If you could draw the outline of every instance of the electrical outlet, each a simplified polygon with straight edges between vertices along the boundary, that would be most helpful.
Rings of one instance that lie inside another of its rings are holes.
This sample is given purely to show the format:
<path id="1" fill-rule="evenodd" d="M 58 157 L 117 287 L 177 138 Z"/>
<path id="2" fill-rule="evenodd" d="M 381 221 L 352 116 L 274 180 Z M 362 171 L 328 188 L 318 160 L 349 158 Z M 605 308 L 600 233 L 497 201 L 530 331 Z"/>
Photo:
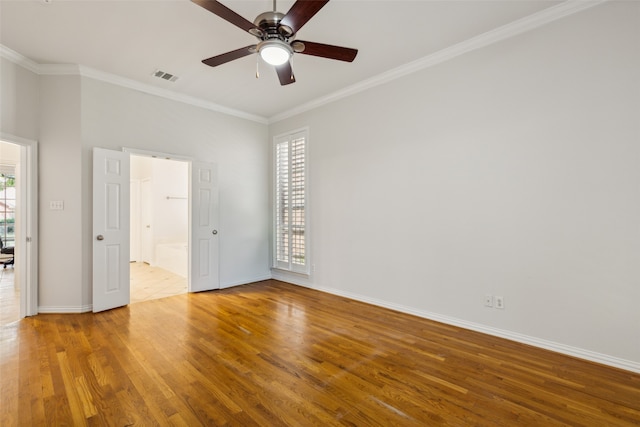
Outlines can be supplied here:
<path id="1" fill-rule="evenodd" d="M 495 302 L 495 308 L 502 309 L 504 309 L 504 298 L 501 296 L 496 296 L 494 300 Z"/>
<path id="2" fill-rule="evenodd" d="M 64 202 L 59 200 L 57 201 L 50 201 L 50 210 L 64 210 Z"/>
<path id="3" fill-rule="evenodd" d="M 484 305 L 487 307 L 493 307 L 494 301 L 494 299 L 492 295 L 485 295 L 484 300 Z"/>

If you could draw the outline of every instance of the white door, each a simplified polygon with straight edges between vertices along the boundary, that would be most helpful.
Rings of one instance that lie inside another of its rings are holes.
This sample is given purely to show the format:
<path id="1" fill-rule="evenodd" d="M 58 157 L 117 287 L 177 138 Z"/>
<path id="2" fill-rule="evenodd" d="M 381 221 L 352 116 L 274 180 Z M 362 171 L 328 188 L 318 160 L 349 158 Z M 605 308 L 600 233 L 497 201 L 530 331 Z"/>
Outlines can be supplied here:
<path id="1" fill-rule="evenodd" d="M 93 159 L 93 311 L 97 312 L 127 305 L 130 301 L 129 264 L 129 246 L 130 182 L 129 177 L 130 173 L 129 154 L 123 152 L 94 148 Z"/>
<path id="2" fill-rule="evenodd" d="M 191 167 L 191 191 L 192 203 L 190 209 L 190 229 L 191 233 L 190 246 L 190 292 L 196 292 L 210 290 L 219 288 L 218 261 L 219 252 L 218 229 L 218 199 L 217 168 L 215 164 L 192 162 Z"/>

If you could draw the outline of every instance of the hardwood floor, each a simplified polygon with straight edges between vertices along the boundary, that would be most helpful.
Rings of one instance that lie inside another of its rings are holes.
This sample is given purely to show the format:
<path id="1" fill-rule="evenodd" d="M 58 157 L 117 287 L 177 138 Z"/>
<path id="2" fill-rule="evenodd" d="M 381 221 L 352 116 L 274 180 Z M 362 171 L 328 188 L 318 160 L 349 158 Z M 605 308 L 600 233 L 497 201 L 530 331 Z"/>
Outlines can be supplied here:
<path id="1" fill-rule="evenodd" d="M 0 355 L 0 426 L 62 425 L 85 425 L 332 426 L 452 425 L 457 426 L 636 426 L 640 424 L 640 375 L 588 362 L 277 281 L 268 281 L 219 291 L 183 295 L 144 302 L 97 314 L 39 315 L 2 327 Z"/>
<path id="2" fill-rule="evenodd" d="M 3 325 L 14 322 L 20 319 L 20 290 L 15 288 L 14 283 L 15 274 L 13 267 L 2 268 L 0 265 L 0 326 Z"/>
<path id="3" fill-rule="evenodd" d="M 131 288 L 130 301 L 134 303 L 173 296 L 187 292 L 187 279 L 160 268 L 150 266 L 144 263 L 131 263 L 130 268 L 131 279 L 130 284 Z M 14 268 L 10 267 L 3 269 L 0 265 L 0 326 L 20 320 L 20 290 L 14 286 Z"/>

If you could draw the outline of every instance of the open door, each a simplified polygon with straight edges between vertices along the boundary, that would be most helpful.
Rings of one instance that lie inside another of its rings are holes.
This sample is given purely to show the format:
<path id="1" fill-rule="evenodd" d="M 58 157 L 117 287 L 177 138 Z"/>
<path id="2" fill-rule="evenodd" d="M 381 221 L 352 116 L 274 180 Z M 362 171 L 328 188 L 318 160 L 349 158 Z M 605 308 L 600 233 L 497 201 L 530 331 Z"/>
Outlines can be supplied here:
<path id="1" fill-rule="evenodd" d="M 191 235 L 190 244 L 190 292 L 197 292 L 215 289 L 219 288 L 218 260 L 219 254 L 218 228 L 218 198 L 217 167 L 213 164 L 198 162 L 191 162 L 191 192 L 192 202 L 190 208 L 190 231 Z"/>
<path id="2" fill-rule="evenodd" d="M 130 302 L 129 264 L 130 214 L 130 178 L 129 153 L 109 150 L 94 147 L 93 157 L 93 311 L 98 312 L 126 305 Z"/>

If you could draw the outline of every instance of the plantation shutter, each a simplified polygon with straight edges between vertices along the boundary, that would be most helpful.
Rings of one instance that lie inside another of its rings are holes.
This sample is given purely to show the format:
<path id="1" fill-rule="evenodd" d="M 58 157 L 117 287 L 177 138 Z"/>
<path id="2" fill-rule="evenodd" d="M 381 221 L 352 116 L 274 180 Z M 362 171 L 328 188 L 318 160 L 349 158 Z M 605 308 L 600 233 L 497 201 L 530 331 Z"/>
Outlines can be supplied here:
<path id="1" fill-rule="evenodd" d="M 294 134 L 287 135 L 276 139 L 275 148 L 275 257 L 274 267 L 299 272 L 308 272 L 306 224 L 306 144 L 307 140 L 306 131 Z"/>

